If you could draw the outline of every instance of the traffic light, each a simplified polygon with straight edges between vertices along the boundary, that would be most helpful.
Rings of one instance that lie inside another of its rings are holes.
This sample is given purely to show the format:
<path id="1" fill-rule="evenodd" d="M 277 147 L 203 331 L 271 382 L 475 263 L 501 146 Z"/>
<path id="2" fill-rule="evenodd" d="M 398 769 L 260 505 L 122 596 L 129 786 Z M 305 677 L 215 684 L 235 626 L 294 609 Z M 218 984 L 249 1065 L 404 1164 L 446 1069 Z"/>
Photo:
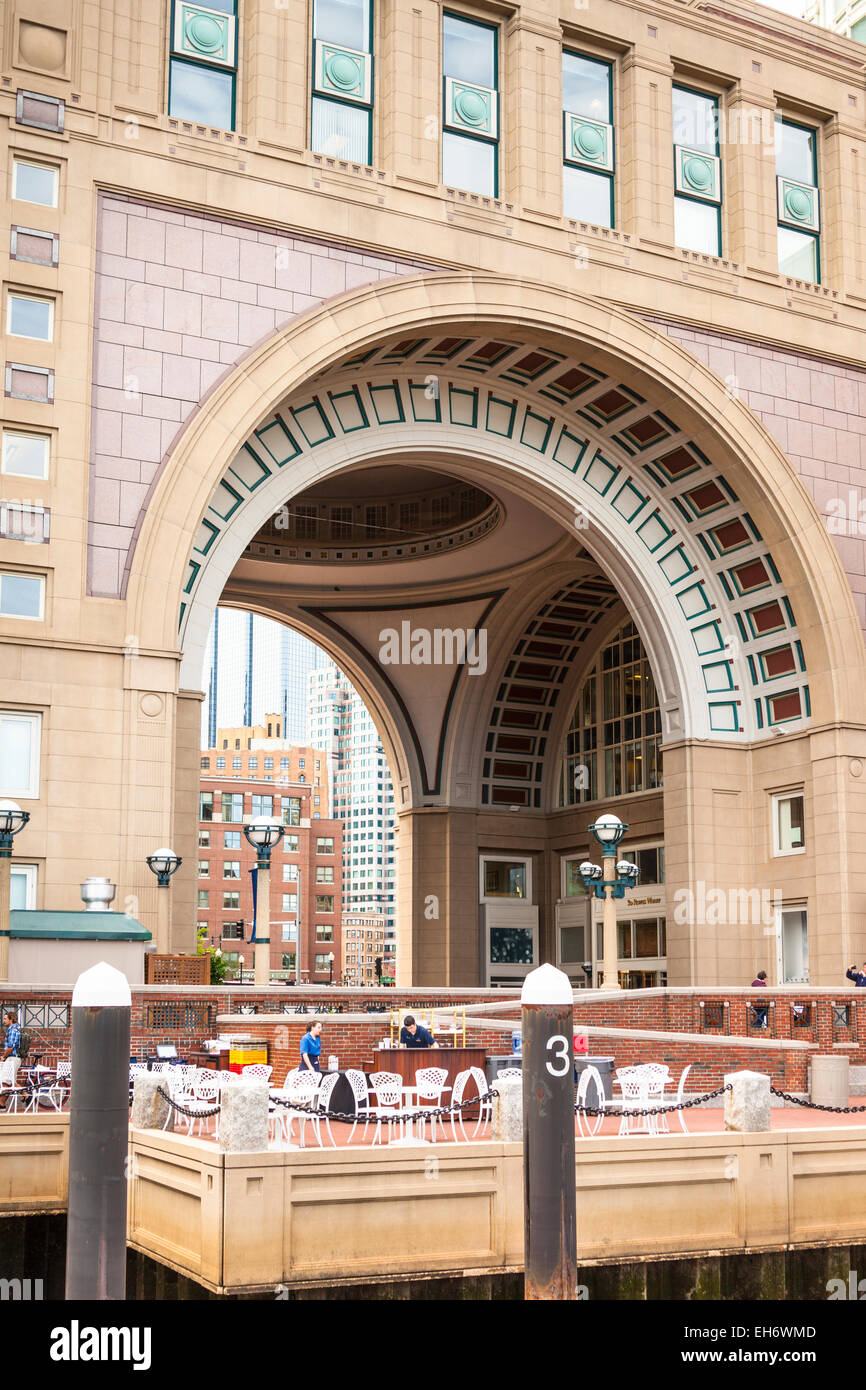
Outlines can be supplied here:
<path id="1" fill-rule="evenodd" d="M 377 980 L 380 984 L 382 979 L 383 965 L 383 959 L 381 956 L 377 956 L 374 961 L 374 967 Z"/>

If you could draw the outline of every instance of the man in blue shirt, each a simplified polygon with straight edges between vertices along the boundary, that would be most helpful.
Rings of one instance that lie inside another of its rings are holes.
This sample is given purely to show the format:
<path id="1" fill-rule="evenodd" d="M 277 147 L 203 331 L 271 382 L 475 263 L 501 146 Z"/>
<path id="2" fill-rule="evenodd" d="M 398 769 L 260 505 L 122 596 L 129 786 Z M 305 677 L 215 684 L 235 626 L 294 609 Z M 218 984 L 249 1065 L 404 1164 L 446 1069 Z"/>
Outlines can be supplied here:
<path id="1" fill-rule="evenodd" d="M 21 1037 L 21 1031 L 15 1012 L 8 1010 L 4 1013 L 5 1037 L 4 1050 L 2 1054 L 2 1061 L 12 1056 L 19 1056 Z"/>
<path id="2" fill-rule="evenodd" d="M 866 962 L 864 962 L 862 971 L 858 971 L 856 966 L 852 965 L 846 973 L 846 978 L 853 981 L 857 987 L 866 987 Z"/>
<path id="3" fill-rule="evenodd" d="M 429 1048 L 438 1046 L 431 1032 L 416 1023 L 415 1017 L 410 1014 L 404 1018 L 404 1024 L 401 1030 L 400 1039 L 400 1044 L 412 1048 Z"/>

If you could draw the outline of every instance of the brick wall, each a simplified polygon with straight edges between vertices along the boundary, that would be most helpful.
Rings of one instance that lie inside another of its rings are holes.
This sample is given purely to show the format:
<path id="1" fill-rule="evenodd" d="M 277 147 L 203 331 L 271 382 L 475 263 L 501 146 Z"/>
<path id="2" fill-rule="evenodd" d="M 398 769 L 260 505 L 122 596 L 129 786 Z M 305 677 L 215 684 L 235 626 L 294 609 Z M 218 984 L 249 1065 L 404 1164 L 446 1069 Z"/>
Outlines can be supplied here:
<path id="1" fill-rule="evenodd" d="M 575 1003 L 575 1024 L 719 1037 L 725 1035 L 762 1041 L 807 1042 L 811 1049 L 762 1048 L 684 1041 L 590 1036 L 589 1052 L 614 1056 L 618 1066 L 650 1060 L 666 1062 L 675 1076 L 690 1063 L 689 1091 L 705 1091 L 719 1086 L 726 1071 L 748 1068 L 766 1072 L 781 1089 L 805 1091 L 809 1061 L 814 1053 L 841 1052 L 855 1065 L 866 1065 L 866 999 L 856 990 L 788 989 L 761 990 L 675 990 L 627 991 L 613 998 L 594 994 Z M 243 988 L 145 987 L 132 990 L 132 1053 L 142 1058 L 153 1051 L 156 1041 L 172 1041 L 182 1055 L 217 1033 L 245 1033 L 268 1041 L 275 1076 L 280 1080 L 299 1062 L 299 1047 L 309 1016 L 282 1013 L 286 1005 L 341 1004 L 345 1014 L 363 1013 L 368 1003 L 385 1004 L 386 1013 L 344 1019 L 338 1014 L 322 1016 L 323 1055 L 336 1054 L 342 1066 L 369 1066 L 376 1043 L 389 1032 L 389 1009 L 425 1014 L 434 1006 L 445 1008 L 515 998 L 504 992 L 485 990 L 392 990 L 271 988 L 268 992 Z M 70 1003 L 71 991 L 7 987 L 3 1003 L 25 1003 L 33 1007 Z M 497 1055 L 510 1052 L 510 1032 L 486 1027 L 482 1018 L 468 1027 L 467 1041 Z M 69 1029 L 37 1026 L 33 1029 L 49 1055 L 69 1055 Z M 767 1008 L 768 1027 L 759 1029 L 748 1008 L 756 1002 Z M 257 1012 L 230 1024 L 218 1024 L 216 1019 L 255 1005 Z M 836 1005 L 848 1007 L 847 1025 L 836 1014 Z M 518 1021 L 518 1012 L 501 1010 L 498 1017 Z M 165 1009 L 192 1011 L 186 1016 Z"/>

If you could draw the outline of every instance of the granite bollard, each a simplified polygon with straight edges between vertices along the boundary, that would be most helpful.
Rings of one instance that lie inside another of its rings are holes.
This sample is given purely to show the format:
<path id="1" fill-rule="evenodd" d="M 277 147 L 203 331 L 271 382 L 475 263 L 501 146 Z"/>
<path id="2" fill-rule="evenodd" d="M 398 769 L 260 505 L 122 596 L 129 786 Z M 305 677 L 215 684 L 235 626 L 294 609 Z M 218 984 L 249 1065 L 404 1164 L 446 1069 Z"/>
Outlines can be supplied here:
<path id="1" fill-rule="evenodd" d="M 268 1105 L 268 1087 L 265 1081 L 245 1081 L 235 1085 L 221 1089 L 218 1142 L 222 1152 L 262 1152 L 268 1149 L 269 1112 Z"/>
<path id="2" fill-rule="evenodd" d="M 175 1112 L 164 1097 L 159 1094 L 159 1087 L 165 1088 L 165 1078 L 159 1073 L 146 1072 L 137 1074 L 134 1078 L 133 1100 L 131 1122 L 134 1127 L 145 1129 L 165 1129 L 168 1133 L 174 1129 Z"/>
<path id="3" fill-rule="evenodd" d="M 492 1137 L 496 1140 L 507 1142 L 522 1142 L 523 1135 L 522 1104 L 523 1081 L 519 1076 L 510 1078 L 494 1078 L 493 1085 L 498 1094 L 494 1099 L 492 1121 Z"/>
<path id="4" fill-rule="evenodd" d="M 725 1075 L 724 1082 L 733 1088 L 725 1093 L 725 1129 L 738 1132 L 765 1132 L 770 1130 L 770 1077 L 764 1074 L 746 1070 Z"/>

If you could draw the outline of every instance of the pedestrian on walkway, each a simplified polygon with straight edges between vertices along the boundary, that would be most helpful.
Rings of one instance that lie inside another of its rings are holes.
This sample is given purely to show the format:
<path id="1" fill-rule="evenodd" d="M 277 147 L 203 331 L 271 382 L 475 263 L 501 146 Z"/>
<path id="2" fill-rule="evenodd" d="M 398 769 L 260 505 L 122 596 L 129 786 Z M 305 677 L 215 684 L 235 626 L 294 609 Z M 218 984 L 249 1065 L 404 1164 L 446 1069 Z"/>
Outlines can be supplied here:
<path id="1" fill-rule="evenodd" d="M 862 970 L 858 971 L 856 965 L 852 965 L 846 972 L 846 978 L 854 982 L 857 987 L 866 987 L 866 962 L 864 962 Z"/>

